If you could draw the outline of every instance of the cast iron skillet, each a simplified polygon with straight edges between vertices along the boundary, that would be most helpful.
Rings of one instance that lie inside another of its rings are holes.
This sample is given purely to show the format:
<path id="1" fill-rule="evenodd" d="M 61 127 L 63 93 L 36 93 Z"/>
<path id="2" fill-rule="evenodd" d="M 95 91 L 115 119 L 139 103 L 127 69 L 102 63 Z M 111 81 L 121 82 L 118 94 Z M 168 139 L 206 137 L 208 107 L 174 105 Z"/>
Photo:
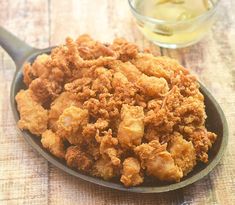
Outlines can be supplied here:
<path id="1" fill-rule="evenodd" d="M 110 181 L 105 181 L 101 179 L 90 176 L 78 171 L 76 171 L 66 166 L 64 162 L 59 160 L 48 152 L 41 146 L 40 139 L 34 136 L 27 131 L 18 130 L 19 132 L 32 147 L 36 150 L 48 161 L 60 169 L 74 176 L 93 183 L 103 186 L 124 191 L 144 193 L 156 193 L 174 190 L 187 186 L 201 179 L 205 176 L 217 165 L 225 150 L 228 139 L 228 128 L 226 120 L 222 110 L 216 101 L 206 88 L 201 83 L 201 91 L 205 97 L 206 110 L 208 117 L 206 123 L 206 127 L 211 131 L 215 132 L 218 136 L 218 138 L 209 153 L 209 160 L 208 164 L 198 164 L 192 172 L 188 176 L 183 178 L 181 182 L 172 184 L 166 183 L 161 183 L 150 179 L 140 186 L 136 187 L 126 188 L 116 180 Z M 19 114 L 16 107 L 15 96 L 20 89 L 25 89 L 25 86 L 22 80 L 23 79 L 22 72 L 22 66 L 24 62 L 33 62 L 36 57 L 37 56 L 43 53 L 50 53 L 52 48 L 47 48 L 42 50 L 31 47 L 3 28 L 0 27 L 0 44 L 8 53 L 14 61 L 16 66 L 16 70 L 11 87 L 10 100 L 15 122 L 19 121 Z"/>

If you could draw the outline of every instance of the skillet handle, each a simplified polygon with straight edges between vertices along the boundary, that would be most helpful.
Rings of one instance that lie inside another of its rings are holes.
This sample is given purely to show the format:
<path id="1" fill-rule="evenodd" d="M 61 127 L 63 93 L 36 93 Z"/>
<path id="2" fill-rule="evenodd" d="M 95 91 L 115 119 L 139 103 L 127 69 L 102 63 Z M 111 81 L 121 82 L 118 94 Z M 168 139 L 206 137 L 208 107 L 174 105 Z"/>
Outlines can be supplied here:
<path id="1" fill-rule="evenodd" d="M 32 47 L 27 44 L 5 29 L 4 28 L 0 26 L 0 44 L 10 56 L 13 60 L 16 66 L 17 71 L 22 65 L 28 56 L 34 52 L 40 50 Z"/>

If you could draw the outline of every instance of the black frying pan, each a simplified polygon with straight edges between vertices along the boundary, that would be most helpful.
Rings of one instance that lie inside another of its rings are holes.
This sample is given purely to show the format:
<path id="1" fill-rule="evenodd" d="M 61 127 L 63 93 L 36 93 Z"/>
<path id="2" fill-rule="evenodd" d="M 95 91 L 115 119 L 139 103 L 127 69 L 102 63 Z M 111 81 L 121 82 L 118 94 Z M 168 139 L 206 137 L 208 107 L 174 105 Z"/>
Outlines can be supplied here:
<path id="1" fill-rule="evenodd" d="M 208 116 L 206 123 L 206 127 L 211 131 L 215 132 L 219 136 L 209 153 L 209 162 L 206 164 L 198 164 L 192 172 L 188 176 L 183 178 L 181 182 L 172 184 L 161 183 L 150 180 L 137 187 L 126 188 L 116 180 L 112 181 L 105 181 L 101 179 L 93 177 L 67 167 L 64 161 L 61 161 L 52 155 L 43 148 L 38 137 L 36 137 L 27 131 L 18 130 L 21 136 L 23 136 L 27 142 L 47 160 L 60 169 L 74 176 L 93 183 L 96 184 L 115 189 L 126 191 L 144 193 L 156 193 L 169 191 L 181 188 L 191 184 L 201 179 L 205 176 L 217 165 L 225 150 L 228 140 L 228 128 L 226 120 L 222 110 L 214 98 L 202 84 L 200 89 L 204 96 L 205 96 L 206 112 Z M 52 48 L 38 49 L 31 47 L 0 26 L 0 45 L 4 48 L 14 61 L 16 66 L 16 70 L 11 87 L 10 100 L 15 122 L 19 121 L 19 114 L 16 107 L 15 96 L 20 89 L 25 89 L 25 86 L 23 82 L 22 69 L 23 62 L 33 62 L 37 56 L 43 53 L 50 53 Z"/>

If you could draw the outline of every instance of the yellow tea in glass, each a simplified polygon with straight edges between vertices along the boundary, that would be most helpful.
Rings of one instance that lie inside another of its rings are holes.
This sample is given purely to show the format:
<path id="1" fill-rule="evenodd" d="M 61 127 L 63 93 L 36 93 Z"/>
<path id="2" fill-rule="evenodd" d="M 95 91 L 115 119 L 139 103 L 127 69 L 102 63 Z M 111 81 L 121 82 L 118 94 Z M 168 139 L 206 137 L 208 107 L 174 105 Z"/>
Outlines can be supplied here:
<path id="1" fill-rule="evenodd" d="M 215 20 L 215 15 L 217 10 L 218 4 L 218 0 L 128 0 L 133 13 L 136 18 L 138 26 L 142 32 L 147 38 L 155 43 L 160 46 L 170 48 L 175 48 L 184 47 L 195 43 L 201 39 L 208 31 L 211 27 Z"/>

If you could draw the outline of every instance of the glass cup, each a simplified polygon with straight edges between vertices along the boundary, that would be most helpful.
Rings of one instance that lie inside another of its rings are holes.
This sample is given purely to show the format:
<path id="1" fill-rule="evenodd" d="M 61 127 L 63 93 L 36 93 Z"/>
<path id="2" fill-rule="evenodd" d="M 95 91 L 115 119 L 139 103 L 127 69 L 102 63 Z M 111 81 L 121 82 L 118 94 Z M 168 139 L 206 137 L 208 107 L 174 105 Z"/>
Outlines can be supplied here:
<path id="1" fill-rule="evenodd" d="M 140 30 L 144 35 L 148 39 L 158 46 L 168 48 L 180 48 L 188 46 L 194 44 L 203 38 L 206 33 L 210 30 L 214 22 L 215 22 L 218 11 L 219 0 L 213 1 L 214 6 L 200 15 L 193 18 L 187 19 L 177 20 L 162 20 L 144 15 L 137 9 L 137 5 L 142 0 L 128 0 L 131 10 L 136 20 L 138 26 Z M 148 1 L 144 0 L 144 2 L 148 3 Z"/>

